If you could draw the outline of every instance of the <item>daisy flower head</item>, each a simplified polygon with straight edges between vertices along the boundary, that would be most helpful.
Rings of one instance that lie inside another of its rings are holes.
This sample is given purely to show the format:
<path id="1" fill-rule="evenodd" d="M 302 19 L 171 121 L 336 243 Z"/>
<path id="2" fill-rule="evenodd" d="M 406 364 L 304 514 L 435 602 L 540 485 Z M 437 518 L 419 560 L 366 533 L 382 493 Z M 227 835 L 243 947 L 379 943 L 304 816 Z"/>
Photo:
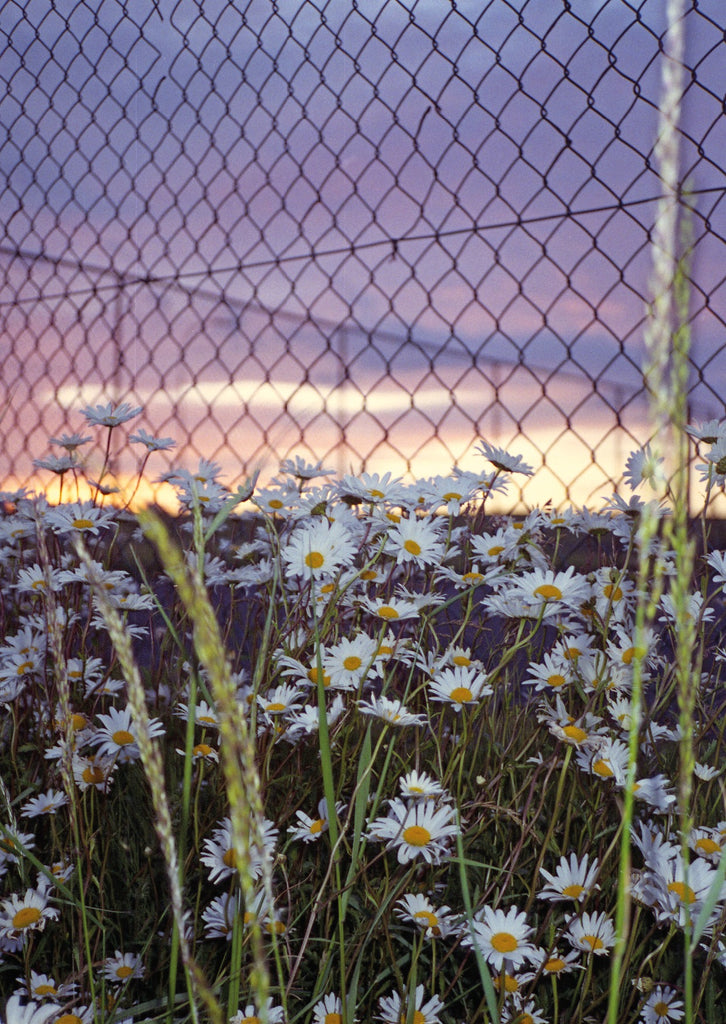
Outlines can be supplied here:
<path id="1" fill-rule="evenodd" d="M 356 551 L 356 546 L 353 538 L 346 527 L 339 522 L 330 522 L 326 518 L 317 523 L 298 527 L 282 549 L 282 558 L 285 565 L 285 576 L 298 576 L 307 579 L 333 575 L 342 567 L 350 567 Z"/>
<path id="2" fill-rule="evenodd" d="M 625 785 L 629 764 L 629 751 L 628 744 L 620 740 L 609 737 L 603 737 L 593 749 L 578 749 L 576 759 L 578 766 L 590 774 L 604 780 L 613 779 L 620 788 Z"/>
<path id="3" fill-rule="evenodd" d="M 333 993 L 329 993 L 317 1002 L 313 1008 L 313 1019 L 312 1024 L 342 1024 L 343 1018 L 343 1008 L 341 998 Z M 351 1024 L 355 1024 L 354 1020 Z"/>
<path id="4" fill-rule="evenodd" d="M 448 853 L 450 842 L 459 831 L 455 821 L 455 809 L 447 805 L 436 807 L 426 802 L 417 802 L 410 806 L 400 799 L 393 799 L 390 804 L 388 815 L 376 819 L 369 824 L 368 835 L 373 840 L 387 843 L 387 850 L 396 850 L 399 863 L 405 864 L 422 857 L 428 864 L 439 864 Z"/>
<path id="5" fill-rule="evenodd" d="M 685 863 L 679 851 L 675 855 L 668 858 L 648 874 L 644 882 L 644 894 L 646 902 L 655 908 L 659 920 L 672 921 L 680 927 L 684 926 L 687 919 L 696 920 L 717 877 L 717 871 L 704 858 L 697 858 L 691 863 Z M 709 920 L 710 926 L 722 910 L 717 903 Z M 722 884 L 719 899 L 723 900 L 726 896 L 726 887 Z"/>
<path id="6" fill-rule="evenodd" d="M 46 974 L 31 970 L 28 982 L 24 981 L 18 990 L 18 994 L 28 995 L 31 999 L 50 1000 L 57 1002 L 69 1000 L 75 996 L 78 990 L 78 986 L 76 982 L 56 983 L 55 979 Z"/>
<path id="7" fill-rule="evenodd" d="M 401 518 L 388 532 L 384 549 L 385 553 L 395 558 L 397 564 L 412 564 L 420 567 L 439 564 L 443 554 L 444 546 L 441 534 L 440 520 L 423 519 L 412 516 L 408 518 Z"/>
<path id="8" fill-rule="evenodd" d="M 561 697 L 557 695 L 554 709 L 544 702 L 537 714 L 538 721 L 547 724 L 550 733 L 560 740 L 578 748 L 596 746 L 600 744 L 604 738 L 605 730 L 601 719 L 590 713 L 586 713 L 577 719 L 569 714 Z"/>
<path id="9" fill-rule="evenodd" d="M 540 873 L 547 883 L 538 894 L 538 898 L 550 901 L 571 901 L 582 902 L 600 887 L 595 883 L 600 866 L 595 858 L 591 865 L 587 853 L 580 860 L 573 851 L 569 857 L 562 856 L 554 874 L 540 868 Z"/>
<path id="10" fill-rule="evenodd" d="M 408 491 L 401 477 L 393 478 L 389 471 L 382 476 L 378 474 L 370 474 L 363 472 L 357 477 L 347 474 L 343 476 L 337 486 L 337 493 L 340 499 L 347 504 L 352 505 L 363 503 L 379 505 L 385 503 L 395 505 L 405 505 L 408 500 Z"/>
<path id="11" fill-rule="evenodd" d="M 579 916 L 574 916 L 569 919 L 566 937 L 574 949 L 600 956 L 609 954 L 609 950 L 615 945 L 615 932 L 612 920 L 602 913 L 585 913 Z"/>
<path id="12" fill-rule="evenodd" d="M 519 473 L 526 476 L 532 476 L 534 472 L 533 468 L 524 462 L 521 455 L 512 455 L 502 448 L 493 446 L 482 440 L 477 447 L 477 453 L 482 455 L 499 471 L 511 473 Z"/>
<path id="13" fill-rule="evenodd" d="M 52 1002 L 41 1004 L 31 1001 L 23 1003 L 19 994 L 14 994 L 9 998 L 4 1011 L 3 1024 L 46 1024 L 53 1017 L 58 1017 L 58 1007 Z"/>
<path id="14" fill-rule="evenodd" d="M 409 725 L 423 726 L 427 722 L 423 716 L 410 712 L 401 700 L 373 695 L 368 702 L 358 701 L 357 706 L 360 713 L 378 718 L 388 724 L 400 727 Z"/>
<path id="15" fill-rule="evenodd" d="M 376 661 L 378 646 L 378 641 L 361 632 L 352 637 L 344 637 L 335 645 L 327 649 L 323 659 L 323 670 L 329 678 L 329 684 L 332 689 L 357 689 L 373 669 Z M 375 675 L 379 674 L 376 668 Z"/>
<path id="16" fill-rule="evenodd" d="M 97 426 L 115 427 L 134 418 L 143 411 L 142 407 L 132 407 L 129 403 L 124 402 L 114 407 L 113 402 L 105 405 L 87 406 L 81 409 L 81 413 L 90 425 Z"/>
<path id="17" fill-rule="evenodd" d="M 261 1024 L 265 1020 L 269 1024 L 283 1024 L 284 1020 L 284 1011 L 282 1007 L 277 1007 L 272 1005 L 272 997 L 267 997 L 265 1012 L 260 1011 L 254 1004 L 249 1004 L 243 1009 L 238 1010 L 229 1020 L 229 1024 Z"/>
<path id="18" fill-rule="evenodd" d="M 293 476 L 302 481 L 306 481 L 320 477 L 333 475 L 336 471 L 332 468 L 327 468 L 323 466 L 321 461 L 314 463 L 310 463 L 298 454 L 292 458 L 284 459 L 280 466 L 280 472 L 284 475 Z"/>
<path id="19" fill-rule="evenodd" d="M 438 799 L 443 795 L 444 791 L 440 783 L 427 773 L 413 769 L 399 779 L 399 785 L 402 797 L 416 800 L 427 799 Z"/>
<path id="20" fill-rule="evenodd" d="M 204 936 L 211 939 L 222 938 L 229 942 L 232 940 L 235 917 L 242 911 L 239 892 L 230 893 L 226 892 L 212 900 L 210 904 L 204 909 L 201 916 L 204 926 Z"/>
<path id="21" fill-rule="evenodd" d="M 720 833 L 718 829 L 714 828 L 700 827 L 691 830 L 688 840 L 689 847 L 699 856 L 715 864 L 719 862 L 726 844 L 726 837 Z"/>
<path id="22" fill-rule="evenodd" d="M 144 977 L 145 971 L 143 963 L 138 955 L 131 953 L 122 953 L 116 950 L 113 956 L 103 961 L 102 970 L 104 978 L 114 984 L 122 984 L 131 979 L 140 979 Z"/>
<path id="23" fill-rule="evenodd" d="M 0 938 L 24 941 L 31 932 L 43 930 L 47 921 L 58 919 L 59 910 L 48 906 L 48 890 L 40 888 L 28 889 L 23 897 L 15 893 L 0 903 Z"/>
<path id="24" fill-rule="evenodd" d="M 650 445 L 646 444 L 643 448 L 631 452 L 627 460 L 623 478 L 633 492 L 646 481 L 654 490 L 664 485 L 665 477 L 662 467 L 664 462 L 664 458 L 655 454 L 652 450 Z"/>
<path id="25" fill-rule="evenodd" d="M 589 592 L 589 585 L 586 577 L 575 573 L 575 568 L 571 565 L 564 571 L 559 572 L 537 568 L 513 580 L 515 594 L 527 603 L 538 607 L 552 603 L 558 603 L 577 608 L 587 599 Z"/>
<path id="26" fill-rule="evenodd" d="M 573 664 L 557 654 L 546 653 L 541 663 L 530 662 L 528 670 L 529 674 L 523 681 L 523 685 L 532 685 L 536 692 L 550 690 L 557 691 L 565 687 L 573 680 Z"/>
<path id="27" fill-rule="evenodd" d="M 391 623 L 401 620 L 418 618 L 420 614 L 419 604 L 412 600 L 400 598 L 388 598 L 384 597 L 376 599 L 364 597 L 360 602 L 362 608 L 379 619 Z"/>
<path id="28" fill-rule="evenodd" d="M 639 1020 L 643 1024 L 664 1024 L 668 1022 L 681 1020 L 684 1016 L 683 1001 L 677 998 L 677 992 L 673 989 L 666 985 L 656 985 L 641 1009 Z"/>
<path id="29" fill-rule="evenodd" d="M 98 754 L 107 757 L 113 757 L 121 764 L 137 761 L 141 754 L 137 743 L 138 735 L 138 725 L 133 721 L 130 708 L 118 709 L 111 707 L 106 714 L 98 714 L 97 719 L 101 723 L 93 737 L 93 743 L 98 745 Z M 148 730 L 149 738 L 156 738 L 164 735 L 165 729 L 162 723 L 157 719 L 151 718 L 149 722 Z"/>
<path id="30" fill-rule="evenodd" d="M 49 814 L 54 815 L 64 806 L 68 805 L 68 796 L 62 791 L 58 791 L 52 788 L 36 797 L 30 799 L 23 804 L 21 811 L 21 816 L 31 818 Z"/>
<path id="31" fill-rule="evenodd" d="M 237 872 L 237 858 L 233 843 L 231 821 L 229 817 L 225 817 L 217 828 L 212 831 L 212 835 L 203 842 L 200 860 L 209 869 L 209 880 L 215 884 L 223 881 Z M 271 863 L 279 833 L 277 826 L 268 819 L 263 819 L 261 826 L 261 836 L 250 844 L 249 855 L 250 859 L 249 872 L 255 879 L 261 874 L 265 863 Z"/>
<path id="32" fill-rule="evenodd" d="M 435 907 L 429 898 L 422 894 L 412 894 L 408 893 L 396 902 L 395 914 L 401 919 L 412 923 L 422 930 L 425 938 L 444 938 L 456 932 L 457 924 L 449 906 Z"/>
<path id="33" fill-rule="evenodd" d="M 703 441 L 708 444 L 714 444 L 721 438 L 726 436 L 726 421 L 720 421 L 716 419 L 712 419 L 704 422 L 699 426 L 686 426 L 684 431 L 697 441 Z"/>
<path id="34" fill-rule="evenodd" d="M 317 816 L 313 818 L 299 810 L 295 811 L 298 823 L 288 828 L 292 840 L 301 840 L 306 843 L 313 842 L 319 839 L 329 829 L 329 818 L 326 800 L 324 796 L 318 803 L 317 810 Z M 340 813 L 344 805 L 336 805 L 336 813 Z"/>
<path id="35" fill-rule="evenodd" d="M 474 913 L 471 925 L 471 931 L 465 930 L 462 941 L 465 945 L 477 948 L 487 962 L 500 972 L 506 964 L 508 968 L 516 968 L 526 962 L 534 962 L 537 957 L 537 950 L 530 940 L 534 930 L 527 922 L 526 914 L 513 906 L 506 911 L 485 906 Z"/>
<path id="36" fill-rule="evenodd" d="M 493 692 L 493 688 L 489 685 L 487 676 L 473 665 L 465 667 L 446 668 L 441 671 L 430 681 L 428 688 L 432 701 L 450 704 L 456 712 L 460 712 L 465 705 L 477 705 L 483 697 L 490 696 Z"/>
<path id="37" fill-rule="evenodd" d="M 60 505 L 46 512 L 46 522 L 55 532 L 63 535 L 68 534 L 83 534 L 98 535 L 99 530 L 111 528 L 115 519 L 115 513 L 110 510 L 100 508 L 90 501 Z"/>
<path id="38" fill-rule="evenodd" d="M 177 443 L 173 438 L 159 438 L 147 433 L 144 429 L 140 429 L 134 434 L 130 435 L 129 442 L 143 445 L 149 453 L 159 451 L 167 451 L 176 447 Z"/>
<path id="39" fill-rule="evenodd" d="M 444 1008 L 443 1001 L 436 995 L 425 1001 L 425 991 L 423 985 L 418 985 L 415 990 L 413 1019 L 415 1024 L 440 1024 L 439 1012 Z M 386 1024 L 400 1024 L 408 1020 L 409 1009 L 408 1000 L 402 999 L 398 993 L 394 991 L 390 995 L 381 997 L 379 1001 L 379 1011 L 376 1018 Z"/>

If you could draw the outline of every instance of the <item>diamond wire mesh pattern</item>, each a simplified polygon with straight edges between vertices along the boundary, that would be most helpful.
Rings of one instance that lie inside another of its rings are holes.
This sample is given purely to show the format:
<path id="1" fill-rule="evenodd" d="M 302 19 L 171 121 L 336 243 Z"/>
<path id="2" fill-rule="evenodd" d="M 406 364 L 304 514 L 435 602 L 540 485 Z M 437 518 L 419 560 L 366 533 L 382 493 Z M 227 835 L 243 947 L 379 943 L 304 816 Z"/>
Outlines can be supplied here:
<path id="1" fill-rule="evenodd" d="M 652 166 L 665 6 L 658 0 L 427 2 L 420 0 L 269 2 L 106 0 L 49 6 L 45 0 L 9 1 L 2 10 L 2 162 L 4 235 L 0 249 L 3 381 L 0 427 L 5 482 L 27 483 L 52 434 L 79 426 L 78 407 L 95 401 L 129 401 L 144 406 L 144 427 L 182 441 L 175 460 L 218 459 L 230 480 L 296 452 L 349 468 L 433 473 L 466 464 L 478 436 L 521 452 L 540 470 L 521 492 L 525 500 L 585 501 L 607 488 L 647 429 L 641 363 L 652 220 L 660 186 Z M 691 191 L 693 349 L 690 402 L 699 418 L 724 415 L 726 287 L 722 72 L 726 51 L 719 0 L 693 0 L 687 12 L 686 92 L 681 133 L 683 180 Z"/>

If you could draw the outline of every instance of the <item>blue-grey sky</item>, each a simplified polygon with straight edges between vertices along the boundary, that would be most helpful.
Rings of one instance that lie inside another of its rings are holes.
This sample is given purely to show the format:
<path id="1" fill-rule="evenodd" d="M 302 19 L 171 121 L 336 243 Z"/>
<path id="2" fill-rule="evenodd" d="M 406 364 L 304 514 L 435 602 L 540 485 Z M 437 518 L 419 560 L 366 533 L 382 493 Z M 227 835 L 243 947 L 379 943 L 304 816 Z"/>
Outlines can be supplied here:
<path id="1" fill-rule="evenodd" d="M 582 499 L 608 478 L 645 427 L 639 375 L 649 262 L 648 235 L 660 189 L 652 159 L 659 90 L 658 37 L 664 30 L 662 0 L 489 0 L 361 0 L 356 7 L 343 0 L 150 2 L 6 2 L 0 14 L 3 219 L 2 349 L 14 412 L 3 448 L 25 467 L 46 450 L 48 434 L 79 424 L 70 411 L 91 400 L 128 399 L 144 404 L 148 428 L 193 439 L 187 450 L 223 460 L 228 477 L 296 451 L 329 458 L 343 431 L 350 446 L 333 454 L 339 466 L 439 472 L 468 457 L 479 434 L 524 452 L 539 466 L 555 501 L 557 476 Z M 694 417 L 722 416 L 726 356 L 721 350 L 726 315 L 723 74 L 725 49 L 721 0 L 703 0 L 688 12 L 682 159 L 684 182 L 696 192 L 694 221 Z"/>

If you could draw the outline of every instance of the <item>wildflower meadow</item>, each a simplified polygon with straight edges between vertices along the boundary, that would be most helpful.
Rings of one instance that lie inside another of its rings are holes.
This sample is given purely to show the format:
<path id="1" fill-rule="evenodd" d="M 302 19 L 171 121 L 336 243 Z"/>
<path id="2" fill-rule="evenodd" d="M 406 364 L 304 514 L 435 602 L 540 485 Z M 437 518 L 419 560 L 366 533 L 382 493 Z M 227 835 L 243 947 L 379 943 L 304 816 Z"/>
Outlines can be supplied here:
<path id="1" fill-rule="evenodd" d="M 713 422 L 689 430 L 700 457 L 705 509 L 694 530 L 652 450 L 634 451 L 624 468 L 629 497 L 605 495 L 598 510 L 537 508 L 516 516 L 490 512 L 513 478 L 533 472 L 519 457 L 482 441 L 479 469 L 414 482 L 363 473 L 338 478 L 325 466 L 291 458 L 264 488 L 253 480 L 231 492 L 213 463 L 165 472 L 178 498 L 176 515 L 128 511 L 132 491 L 113 495 L 105 468 L 95 482 L 84 477 L 85 451 L 129 442 L 140 455 L 140 477 L 173 442 L 128 426 L 143 410 L 124 405 L 83 409 L 84 432 L 52 439 L 54 454 L 37 462 L 61 485 L 57 504 L 25 491 L 2 493 L 0 692 L 0 1018 L 8 1024 L 168 1021 L 412 1024 L 725 1021 L 726 823 L 722 636 L 726 554 L 710 543 L 707 504 L 726 479 L 726 424 Z"/>

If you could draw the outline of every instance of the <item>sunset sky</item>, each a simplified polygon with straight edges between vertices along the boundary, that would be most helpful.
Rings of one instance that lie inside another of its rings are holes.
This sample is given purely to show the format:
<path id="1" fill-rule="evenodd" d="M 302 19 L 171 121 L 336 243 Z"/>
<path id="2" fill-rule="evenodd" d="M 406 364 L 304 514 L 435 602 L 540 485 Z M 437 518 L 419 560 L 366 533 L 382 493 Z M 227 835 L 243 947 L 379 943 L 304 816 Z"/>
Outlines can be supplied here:
<path id="1" fill-rule="evenodd" d="M 300 452 L 346 471 L 366 469 L 425 475 L 481 464 L 473 449 L 479 436 L 523 454 L 539 471 L 524 493 L 525 501 L 589 502 L 612 489 L 630 449 L 649 432 L 641 374 L 651 226 L 660 189 L 652 159 L 660 81 L 658 38 L 665 29 L 663 0 L 489 0 L 359 0 L 281 0 L 150 1 L 30 2 L 5 4 L 0 15 L 3 90 L 0 99 L 3 236 L 0 248 L 0 348 L 4 365 L 0 433 L 4 480 L 26 482 L 53 434 L 82 427 L 81 405 L 114 400 L 144 405 L 143 427 L 180 440 L 174 460 L 191 466 L 201 455 L 221 462 L 229 484 L 257 467 L 270 474 L 284 456 Z M 702 0 L 687 13 L 686 88 L 682 126 L 682 180 L 692 194 L 692 419 L 723 417 L 726 388 L 726 241 L 723 5 L 720 0 Z"/>

